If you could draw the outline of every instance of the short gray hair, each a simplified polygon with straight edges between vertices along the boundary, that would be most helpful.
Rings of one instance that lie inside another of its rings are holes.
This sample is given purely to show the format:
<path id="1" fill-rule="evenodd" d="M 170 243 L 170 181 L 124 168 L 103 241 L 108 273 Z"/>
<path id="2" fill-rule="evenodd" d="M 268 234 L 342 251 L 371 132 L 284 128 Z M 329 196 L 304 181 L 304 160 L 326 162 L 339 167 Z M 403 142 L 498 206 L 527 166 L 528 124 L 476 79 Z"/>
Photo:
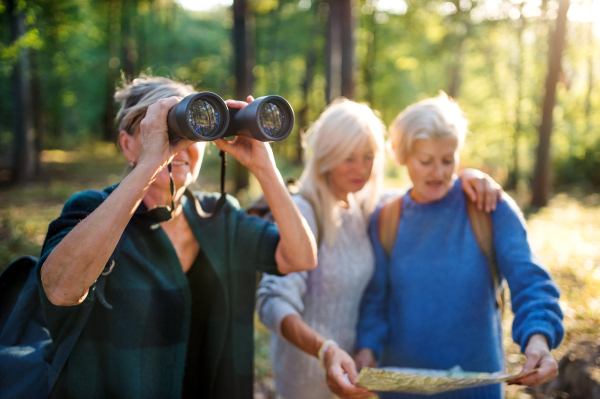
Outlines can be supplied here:
<path id="1" fill-rule="evenodd" d="M 195 92 L 194 87 L 163 77 L 154 77 L 148 74 L 142 73 L 139 77 L 130 82 L 124 79 L 121 85 L 117 90 L 114 96 L 115 101 L 121 104 L 120 108 L 116 117 L 116 122 L 120 131 L 124 130 L 130 134 L 134 134 L 134 131 L 146 114 L 148 107 L 160 99 L 175 96 L 179 96 L 184 97 Z"/>
<path id="2" fill-rule="evenodd" d="M 453 138 L 457 140 L 457 149 L 461 149 L 465 139 L 468 121 L 457 103 L 441 91 L 437 97 L 426 99 L 411 105 L 398 115 L 390 127 L 390 144 L 397 162 L 403 165 L 412 151 L 415 141 L 420 139 L 435 140 L 442 140 Z"/>

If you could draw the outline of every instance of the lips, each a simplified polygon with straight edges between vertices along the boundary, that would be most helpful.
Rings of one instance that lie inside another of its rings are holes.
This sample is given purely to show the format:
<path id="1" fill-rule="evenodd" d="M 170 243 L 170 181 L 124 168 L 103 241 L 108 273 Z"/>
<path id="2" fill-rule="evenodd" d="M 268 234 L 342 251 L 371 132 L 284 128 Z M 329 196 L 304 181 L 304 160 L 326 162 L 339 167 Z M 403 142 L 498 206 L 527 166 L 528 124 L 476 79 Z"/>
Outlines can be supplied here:
<path id="1" fill-rule="evenodd" d="M 184 161 L 173 161 L 171 162 L 173 166 L 189 165 L 188 164 L 188 163 Z"/>

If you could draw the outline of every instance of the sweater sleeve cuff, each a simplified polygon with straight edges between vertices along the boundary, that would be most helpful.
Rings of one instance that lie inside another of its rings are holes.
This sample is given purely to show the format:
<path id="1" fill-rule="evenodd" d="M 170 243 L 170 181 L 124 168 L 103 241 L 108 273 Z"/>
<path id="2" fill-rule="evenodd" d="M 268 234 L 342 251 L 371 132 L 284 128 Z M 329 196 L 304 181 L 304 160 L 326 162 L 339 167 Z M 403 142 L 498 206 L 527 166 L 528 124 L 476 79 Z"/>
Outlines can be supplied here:
<path id="1" fill-rule="evenodd" d="M 559 336 L 551 324 L 539 324 L 533 328 L 523 333 L 521 343 L 520 341 L 521 352 L 524 353 L 531 337 L 536 334 L 540 334 L 546 337 L 548 344 L 550 350 L 555 349 L 559 345 L 562 340 L 562 336 Z"/>
<path id="2" fill-rule="evenodd" d="M 268 303 L 264 305 L 262 312 L 262 321 L 267 327 L 281 336 L 281 323 L 288 315 L 296 315 L 301 318 L 301 316 L 297 310 L 292 305 L 285 301 L 281 300 L 273 300 L 273 297 Z"/>
<path id="3" fill-rule="evenodd" d="M 372 350 L 377 360 L 378 359 L 379 359 L 383 350 L 383 346 L 374 340 L 372 339 L 365 339 L 367 338 L 360 339 L 360 337 L 357 341 L 356 346 L 356 352 L 360 351 L 362 349 L 367 348 Z"/>

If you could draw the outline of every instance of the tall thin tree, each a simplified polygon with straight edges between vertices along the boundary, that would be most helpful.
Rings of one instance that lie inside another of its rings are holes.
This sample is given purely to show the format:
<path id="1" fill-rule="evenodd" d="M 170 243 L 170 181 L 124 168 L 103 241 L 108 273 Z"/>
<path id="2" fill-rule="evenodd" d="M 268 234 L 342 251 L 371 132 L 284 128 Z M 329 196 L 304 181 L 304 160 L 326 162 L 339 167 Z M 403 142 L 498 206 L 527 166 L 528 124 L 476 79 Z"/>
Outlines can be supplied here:
<path id="1" fill-rule="evenodd" d="M 536 155 L 536 161 L 534 175 L 531 205 L 537 207 L 547 206 L 551 192 L 552 178 L 550 148 L 551 135 L 553 124 L 553 112 L 556 100 L 556 87 L 561 69 L 561 60 L 562 54 L 565 44 L 565 39 L 567 19 L 567 14 L 570 4 L 570 0 L 559 0 L 559 7 L 557 15 L 555 28 L 551 43 L 548 72 L 542 110 L 542 118 L 539 130 L 539 142 Z"/>
<path id="2" fill-rule="evenodd" d="M 353 37 L 354 27 L 352 12 L 353 0 L 329 0 L 329 13 L 326 58 L 326 76 L 327 80 L 326 99 L 328 103 L 340 95 L 350 98 L 354 98 L 354 41 Z"/>
<path id="3" fill-rule="evenodd" d="M 35 135 L 33 127 L 33 123 L 31 103 L 30 70 L 28 50 L 21 47 L 17 61 L 13 68 L 12 76 L 13 88 L 13 132 L 14 142 L 13 171 L 13 182 L 24 182 L 32 179 L 36 169 Z M 14 43 L 26 33 L 25 17 L 24 11 L 17 6 L 18 1 L 8 0 L 7 5 L 10 21 L 11 41 Z"/>
<path id="4" fill-rule="evenodd" d="M 234 20 L 233 33 L 234 57 L 236 84 L 235 97 L 239 100 L 245 100 L 247 96 L 252 94 L 253 86 L 253 78 L 252 71 L 254 62 L 253 27 L 253 20 L 249 8 L 248 0 L 233 0 L 233 14 Z M 239 163 L 235 162 L 234 171 L 235 189 L 237 191 L 248 187 L 249 181 L 249 171 Z"/>

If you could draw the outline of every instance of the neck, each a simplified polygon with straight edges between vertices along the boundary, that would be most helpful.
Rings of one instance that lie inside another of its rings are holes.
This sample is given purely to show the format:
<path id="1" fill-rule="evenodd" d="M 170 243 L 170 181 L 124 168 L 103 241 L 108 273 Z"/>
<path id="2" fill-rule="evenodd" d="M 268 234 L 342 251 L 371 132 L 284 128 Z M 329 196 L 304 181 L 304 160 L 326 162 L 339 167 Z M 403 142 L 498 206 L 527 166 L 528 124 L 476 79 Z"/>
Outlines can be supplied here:
<path id="1" fill-rule="evenodd" d="M 171 206 L 171 197 L 170 188 L 166 189 L 153 185 L 151 185 L 143 199 L 144 204 L 149 210 L 158 206 Z M 183 187 L 176 187 L 175 191 L 175 195 L 173 201 L 176 210 L 174 216 L 178 216 L 181 212 L 180 199 L 185 191 L 186 187 L 182 186 Z"/>
<path id="2" fill-rule="evenodd" d="M 350 205 L 350 193 L 346 192 L 344 193 L 334 193 L 334 195 L 338 201 L 338 204 L 341 208 L 348 209 Z"/>

